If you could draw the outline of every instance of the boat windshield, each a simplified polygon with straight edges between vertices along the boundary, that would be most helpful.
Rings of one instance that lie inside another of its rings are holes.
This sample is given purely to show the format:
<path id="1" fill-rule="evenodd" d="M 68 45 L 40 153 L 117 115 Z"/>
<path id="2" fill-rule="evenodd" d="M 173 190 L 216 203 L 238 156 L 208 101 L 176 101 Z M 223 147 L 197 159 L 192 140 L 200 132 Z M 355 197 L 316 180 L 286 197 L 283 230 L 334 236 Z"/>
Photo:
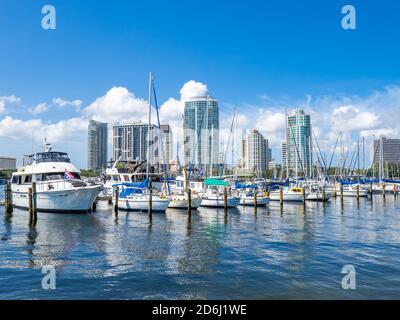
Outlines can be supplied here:
<path id="1" fill-rule="evenodd" d="M 70 160 L 67 153 L 61 152 L 40 152 L 42 153 L 38 153 L 31 155 L 27 157 L 25 165 L 30 165 L 34 163 L 53 162 L 65 162 L 69 163 L 71 161 Z"/>

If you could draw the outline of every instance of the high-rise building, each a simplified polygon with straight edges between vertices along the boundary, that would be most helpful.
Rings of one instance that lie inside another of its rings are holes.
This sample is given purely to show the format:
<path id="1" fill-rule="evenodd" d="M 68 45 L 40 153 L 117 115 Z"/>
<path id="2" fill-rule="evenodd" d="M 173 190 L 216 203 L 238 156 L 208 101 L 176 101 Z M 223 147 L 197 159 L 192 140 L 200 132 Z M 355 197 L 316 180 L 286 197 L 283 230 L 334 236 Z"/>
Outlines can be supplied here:
<path id="1" fill-rule="evenodd" d="M 107 123 L 102 123 L 94 120 L 90 120 L 88 127 L 88 146 L 87 144 L 88 152 L 88 161 L 87 165 L 88 169 L 93 170 L 99 170 L 107 166 L 107 157 L 108 135 L 108 127 Z"/>
<path id="2" fill-rule="evenodd" d="M 217 166 L 219 161 L 219 112 L 217 100 L 210 96 L 205 96 L 201 97 L 194 97 L 185 102 L 184 117 L 184 146 L 185 162 L 188 164 L 193 164 L 197 166 Z"/>
<path id="3" fill-rule="evenodd" d="M 270 148 L 268 148 L 267 153 L 267 169 L 269 168 L 269 164 L 268 166 L 269 162 L 273 161 L 272 160 L 272 149 Z"/>
<path id="4" fill-rule="evenodd" d="M 150 138 L 148 135 L 148 124 L 140 121 L 128 124 L 117 125 L 113 126 L 113 161 L 120 159 L 123 160 L 135 160 L 142 161 L 147 160 L 152 164 L 158 162 L 158 137 L 155 133 L 155 125 L 150 125 Z M 149 155 L 151 159 L 147 159 L 148 157 L 147 151 L 149 142 L 148 138 L 150 139 L 150 145 L 151 149 Z"/>
<path id="5" fill-rule="evenodd" d="M 10 157 L 5 157 L 1 156 L 0 159 L 0 170 L 15 170 L 16 168 L 16 158 Z"/>
<path id="6" fill-rule="evenodd" d="M 161 132 L 161 137 L 162 147 L 161 152 L 163 152 L 163 155 L 161 155 L 161 164 L 162 162 L 163 164 L 165 159 L 165 164 L 169 164 L 170 162 L 173 158 L 173 137 L 171 127 L 168 125 L 162 125 L 160 126 Z"/>
<path id="7" fill-rule="evenodd" d="M 385 164 L 400 164 L 400 139 L 393 139 L 382 137 L 379 139 L 374 139 L 374 163 L 382 162 Z"/>
<path id="8" fill-rule="evenodd" d="M 287 122 L 287 153 L 289 168 L 295 171 L 295 175 L 298 176 L 304 174 L 308 176 L 312 162 L 311 139 L 311 122 L 310 115 L 305 114 L 303 110 L 296 110 L 294 115 L 288 117 Z"/>
<path id="9" fill-rule="evenodd" d="M 247 172 L 253 172 L 260 176 L 264 175 L 266 170 L 268 167 L 268 154 L 269 150 L 268 145 L 268 140 L 264 138 L 262 134 L 258 130 L 254 129 L 242 140 L 242 157 L 244 161 L 244 166 Z"/>
<path id="10" fill-rule="evenodd" d="M 287 152 L 287 145 L 286 141 L 282 141 L 281 146 L 281 154 L 282 166 L 284 167 L 286 166 Z"/>

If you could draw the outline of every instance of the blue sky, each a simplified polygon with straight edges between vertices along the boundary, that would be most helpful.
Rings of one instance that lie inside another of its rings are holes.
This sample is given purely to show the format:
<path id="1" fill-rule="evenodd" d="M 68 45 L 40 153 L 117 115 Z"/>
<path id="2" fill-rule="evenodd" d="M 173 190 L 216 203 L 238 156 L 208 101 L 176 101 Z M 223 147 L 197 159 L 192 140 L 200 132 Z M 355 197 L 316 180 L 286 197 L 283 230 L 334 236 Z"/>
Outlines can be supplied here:
<path id="1" fill-rule="evenodd" d="M 104 95 L 113 87 L 126 88 L 137 97 L 146 99 L 147 85 L 146 78 L 149 71 L 154 72 L 159 101 L 165 102 L 170 97 L 180 100 L 180 90 L 187 81 L 194 80 L 206 84 L 209 92 L 219 100 L 228 118 L 232 105 L 239 106 L 244 115 L 250 111 L 271 109 L 271 120 L 282 106 L 291 108 L 305 105 L 315 112 L 319 106 L 328 112 L 343 103 L 352 105 L 355 113 L 372 112 L 374 106 L 368 103 L 377 93 L 385 96 L 378 101 L 389 99 L 395 108 L 397 94 L 387 97 L 387 89 L 400 87 L 400 50 L 399 46 L 400 16 L 400 2 L 384 0 L 378 1 L 189 1 L 49 1 L 0 0 L 0 97 L 15 96 L 21 100 L 17 103 L 7 102 L 0 120 L 9 117 L 14 125 L 16 130 L 23 130 L 26 121 L 36 119 L 53 124 L 82 116 L 82 110 Z M 0 125 L 0 138 L 1 154 L 18 156 L 31 151 L 32 140 L 23 135 L 16 134 L 14 138 L 9 138 L 9 128 L 2 130 Z M 65 135 L 65 142 L 57 143 L 67 147 L 80 167 L 86 167 L 85 135 Z M 346 4 L 353 4 L 357 11 L 357 30 L 346 31 L 341 28 L 341 7 Z M 47 4 L 54 5 L 57 11 L 57 30 L 46 31 L 41 28 L 41 7 Z M 82 101 L 81 109 L 54 107 L 51 103 L 53 98 Z M 36 115 L 26 111 L 41 103 L 48 103 L 47 111 Z M 376 113 L 382 126 L 386 123 L 384 114 Z M 383 129 L 370 125 L 359 130 Z M 313 105 L 308 105 L 307 96 L 313 97 Z M 326 141 L 329 146 L 330 132 L 325 132 Z M 389 127 L 391 133 L 397 133 L 396 128 Z M 274 148 L 278 154 L 276 136 Z M 328 97 L 323 104 L 320 97 Z M 266 135 L 274 133 L 266 129 Z M 34 141 L 34 149 L 39 143 Z"/>

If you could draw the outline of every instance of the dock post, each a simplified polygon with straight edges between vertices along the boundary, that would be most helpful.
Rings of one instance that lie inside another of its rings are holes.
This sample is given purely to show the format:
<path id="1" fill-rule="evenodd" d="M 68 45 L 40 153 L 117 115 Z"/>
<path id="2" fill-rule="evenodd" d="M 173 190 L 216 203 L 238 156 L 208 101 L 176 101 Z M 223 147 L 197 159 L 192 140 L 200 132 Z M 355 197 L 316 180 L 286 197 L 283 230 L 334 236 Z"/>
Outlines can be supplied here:
<path id="1" fill-rule="evenodd" d="M 385 196 L 386 191 L 386 187 L 384 183 L 382 183 L 382 195 L 384 199 L 386 195 Z"/>
<path id="2" fill-rule="evenodd" d="M 224 209 L 225 213 L 227 212 L 228 204 L 228 194 L 226 186 L 224 189 Z"/>
<path id="3" fill-rule="evenodd" d="M 282 208 L 283 204 L 283 190 L 284 189 L 280 188 L 280 205 Z"/>
<path id="4" fill-rule="evenodd" d="M 340 184 L 340 198 L 342 202 L 343 200 L 343 186 L 344 185 Z"/>
<path id="5" fill-rule="evenodd" d="M 192 205 L 191 196 L 191 189 L 189 188 L 187 193 L 188 197 L 188 204 L 187 211 L 188 209 L 188 214 L 191 215 L 191 209 Z"/>
<path id="6" fill-rule="evenodd" d="M 119 193 L 119 187 L 117 186 L 115 187 L 114 188 L 114 210 L 117 215 L 118 213 L 118 209 Z"/>
<path id="7" fill-rule="evenodd" d="M 269 187 L 267 187 L 266 194 L 266 195 L 269 199 L 270 195 L 270 192 Z"/>
<path id="8" fill-rule="evenodd" d="M 371 181 L 370 186 L 370 196 L 372 202 L 373 200 L 373 185 Z"/>
<path id="9" fill-rule="evenodd" d="M 28 201 L 29 217 L 29 225 L 31 225 L 33 221 L 33 209 L 32 192 L 32 188 L 30 188 L 32 187 L 28 188 Z"/>
<path id="10" fill-rule="evenodd" d="M 12 195 L 11 184 L 9 183 L 7 183 L 5 187 L 5 210 L 6 214 L 12 214 L 13 210 L 13 200 Z"/>
<path id="11" fill-rule="evenodd" d="M 257 193 L 255 189 L 254 191 L 254 211 L 256 215 L 257 212 Z"/>
<path id="12" fill-rule="evenodd" d="M 151 186 L 150 185 L 149 192 L 148 208 L 148 214 L 150 218 L 151 221 L 152 218 L 152 201 L 153 191 Z"/>
<path id="13" fill-rule="evenodd" d="M 326 198 L 325 190 L 325 186 L 323 186 L 322 191 L 322 202 L 325 203 L 325 196 Z"/>
<path id="14" fill-rule="evenodd" d="M 397 185 L 395 184 L 394 183 L 393 188 L 394 197 L 397 197 Z"/>
<path id="15" fill-rule="evenodd" d="M 306 198 L 305 189 L 303 186 L 302 191 L 302 200 L 304 204 L 306 202 Z"/>
<path id="16" fill-rule="evenodd" d="M 97 206 L 97 201 L 96 199 L 93 203 L 92 208 L 92 212 L 96 212 Z"/>
<path id="17" fill-rule="evenodd" d="M 356 188 L 356 198 L 358 202 L 359 200 L 360 195 L 359 190 L 359 185 L 357 185 Z"/>
<path id="18" fill-rule="evenodd" d="M 37 197 L 36 182 L 32 182 L 32 208 L 33 220 L 35 224 L 37 220 Z"/>

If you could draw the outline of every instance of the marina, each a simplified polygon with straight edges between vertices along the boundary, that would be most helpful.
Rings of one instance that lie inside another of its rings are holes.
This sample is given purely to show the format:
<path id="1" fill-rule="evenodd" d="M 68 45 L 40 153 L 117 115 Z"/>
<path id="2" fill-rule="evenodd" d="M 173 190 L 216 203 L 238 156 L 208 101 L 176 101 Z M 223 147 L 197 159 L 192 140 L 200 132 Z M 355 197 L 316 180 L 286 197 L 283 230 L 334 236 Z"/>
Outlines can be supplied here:
<path id="1" fill-rule="evenodd" d="M 154 213 L 150 221 L 147 213 L 119 211 L 117 215 L 108 201 L 99 201 L 95 212 L 84 214 L 38 213 L 37 224 L 29 226 L 29 213 L 15 208 L 12 214 L 5 214 L 4 207 L 0 207 L 0 265 L 0 299 L 76 299 L 79 291 L 79 299 L 333 299 L 399 299 L 400 245 L 398 210 L 400 205 L 399 198 L 392 195 L 374 195 L 372 201 L 366 198 L 344 197 L 343 201 L 338 197 L 328 202 L 285 203 L 283 207 L 277 202 L 271 202 L 268 207 L 258 207 L 256 213 L 253 207 L 241 206 L 229 210 L 201 207 L 189 215 L 185 210 L 167 209 L 165 213 Z M 54 264 L 57 272 L 57 289 L 51 292 L 41 289 L 41 267 Z M 341 286 L 342 267 L 347 264 L 355 265 L 357 272 L 357 290 L 343 290 Z"/>

